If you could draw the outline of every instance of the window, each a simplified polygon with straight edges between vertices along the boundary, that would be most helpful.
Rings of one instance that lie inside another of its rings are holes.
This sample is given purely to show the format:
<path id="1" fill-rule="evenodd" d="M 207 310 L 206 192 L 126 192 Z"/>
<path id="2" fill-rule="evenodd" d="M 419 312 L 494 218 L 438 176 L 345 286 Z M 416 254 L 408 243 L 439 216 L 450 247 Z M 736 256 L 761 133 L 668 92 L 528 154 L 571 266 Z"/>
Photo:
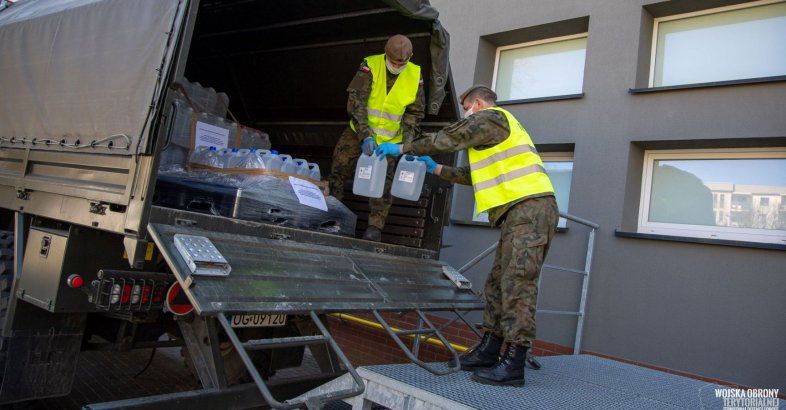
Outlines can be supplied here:
<path id="1" fill-rule="evenodd" d="M 786 216 L 783 199 L 786 194 L 786 148 L 763 148 L 759 149 L 744 149 L 646 151 L 645 156 L 638 231 L 642 233 L 786 244 Z"/>
<path id="2" fill-rule="evenodd" d="M 558 207 L 561 212 L 568 212 L 568 207 L 573 169 L 573 153 L 569 152 L 546 152 L 540 154 L 542 160 L 547 173 L 555 190 L 555 194 Z M 487 211 L 477 215 L 473 211 L 473 222 L 489 222 Z M 558 228 L 566 228 L 567 219 L 559 217 Z"/>
<path id="3" fill-rule="evenodd" d="M 587 41 L 587 33 L 580 34 L 497 48 L 493 87 L 500 101 L 516 100 L 577 94 L 582 93 L 583 79 Z"/>
<path id="4" fill-rule="evenodd" d="M 653 47 L 649 87 L 668 86 L 786 75 L 786 2 L 768 0 L 654 19 Z"/>
<path id="5" fill-rule="evenodd" d="M 569 200 L 573 168 L 573 153 L 557 153 L 548 152 L 540 154 L 544 163 L 544 167 L 554 187 L 557 204 L 560 211 L 567 213 Z M 567 221 L 565 218 L 560 217 L 558 227 L 565 228 Z"/>

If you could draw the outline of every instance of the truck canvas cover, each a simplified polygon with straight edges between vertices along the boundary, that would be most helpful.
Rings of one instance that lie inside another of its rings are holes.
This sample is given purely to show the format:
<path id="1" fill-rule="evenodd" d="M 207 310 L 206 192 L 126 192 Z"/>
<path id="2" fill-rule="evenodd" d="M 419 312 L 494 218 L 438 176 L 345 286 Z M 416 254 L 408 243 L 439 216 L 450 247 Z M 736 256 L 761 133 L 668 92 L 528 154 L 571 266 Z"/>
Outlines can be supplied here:
<path id="1" fill-rule="evenodd" d="M 49 150 L 86 150 L 111 154 L 128 155 L 145 149 L 146 137 L 151 125 L 157 100 L 162 96 L 166 73 L 172 59 L 175 40 L 182 18 L 182 0 L 23 0 L 0 12 L 0 88 L 4 95 L 0 102 L 0 145 Z"/>

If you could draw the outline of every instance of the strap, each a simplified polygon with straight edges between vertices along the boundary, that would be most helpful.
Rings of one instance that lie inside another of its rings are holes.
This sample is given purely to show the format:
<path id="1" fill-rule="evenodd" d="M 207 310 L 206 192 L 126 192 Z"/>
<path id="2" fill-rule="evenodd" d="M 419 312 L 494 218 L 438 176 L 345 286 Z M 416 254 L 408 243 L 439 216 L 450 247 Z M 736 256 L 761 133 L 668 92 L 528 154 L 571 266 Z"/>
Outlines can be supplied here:
<path id="1" fill-rule="evenodd" d="M 532 165 L 517 169 L 487 180 L 473 184 L 475 192 L 494 187 L 524 176 L 535 173 L 546 173 L 546 170 L 539 164 Z"/>
<path id="2" fill-rule="evenodd" d="M 533 146 L 523 144 L 514 146 L 504 151 L 498 152 L 471 164 L 473 171 L 482 169 L 495 163 L 524 153 L 538 153 Z"/>

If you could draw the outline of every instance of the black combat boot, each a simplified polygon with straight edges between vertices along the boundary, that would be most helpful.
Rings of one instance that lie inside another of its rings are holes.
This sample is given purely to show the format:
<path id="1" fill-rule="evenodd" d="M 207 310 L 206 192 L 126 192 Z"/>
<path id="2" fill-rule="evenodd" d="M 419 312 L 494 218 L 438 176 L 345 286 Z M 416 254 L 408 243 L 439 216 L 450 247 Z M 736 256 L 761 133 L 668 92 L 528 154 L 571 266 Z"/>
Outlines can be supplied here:
<path id="1" fill-rule="evenodd" d="M 472 376 L 472 380 L 481 383 L 486 384 L 508 386 L 521 386 L 525 384 L 524 375 L 525 361 L 528 348 L 526 347 L 509 343 L 506 351 L 500 361 L 492 367 L 475 370 Z"/>
<path id="2" fill-rule="evenodd" d="M 363 239 L 378 242 L 380 242 L 382 238 L 382 234 L 380 229 L 374 226 L 368 226 L 363 235 Z"/>
<path id="3" fill-rule="evenodd" d="M 499 353 L 502 342 L 502 338 L 492 333 L 487 331 L 483 336 L 479 344 L 470 350 L 460 356 L 460 360 L 461 370 L 469 371 L 494 366 L 497 362 L 499 357 Z"/>

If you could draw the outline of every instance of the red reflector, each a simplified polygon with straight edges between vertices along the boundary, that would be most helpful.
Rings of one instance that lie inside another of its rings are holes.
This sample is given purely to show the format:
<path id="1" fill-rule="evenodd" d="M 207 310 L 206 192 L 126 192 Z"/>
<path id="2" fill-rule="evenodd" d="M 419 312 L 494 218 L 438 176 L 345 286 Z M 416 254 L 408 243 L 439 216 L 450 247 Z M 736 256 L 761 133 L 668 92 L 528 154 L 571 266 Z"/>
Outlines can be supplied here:
<path id="1" fill-rule="evenodd" d="M 83 286 L 84 282 L 83 278 L 79 275 L 75 274 L 71 274 L 67 279 L 67 285 L 73 288 L 80 288 Z"/>
<path id="2" fill-rule="evenodd" d="M 161 286 L 156 286 L 154 290 L 153 291 L 153 302 L 155 303 L 159 303 L 163 302 L 164 290 L 164 286 L 159 285 Z"/>
<path id="3" fill-rule="evenodd" d="M 132 288 L 130 284 L 125 284 L 123 286 L 121 298 L 121 303 L 129 303 L 130 299 L 130 296 Z"/>
<path id="4" fill-rule="evenodd" d="M 169 289 L 167 292 L 166 305 L 169 311 L 176 315 L 185 315 L 193 311 L 193 307 L 185 295 L 179 283 L 175 282 Z"/>
<path id="5" fill-rule="evenodd" d="M 142 290 L 141 302 L 144 304 L 148 303 L 150 299 L 151 291 L 151 286 L 149 285 L 145 285 L 143 291 Z"/>

